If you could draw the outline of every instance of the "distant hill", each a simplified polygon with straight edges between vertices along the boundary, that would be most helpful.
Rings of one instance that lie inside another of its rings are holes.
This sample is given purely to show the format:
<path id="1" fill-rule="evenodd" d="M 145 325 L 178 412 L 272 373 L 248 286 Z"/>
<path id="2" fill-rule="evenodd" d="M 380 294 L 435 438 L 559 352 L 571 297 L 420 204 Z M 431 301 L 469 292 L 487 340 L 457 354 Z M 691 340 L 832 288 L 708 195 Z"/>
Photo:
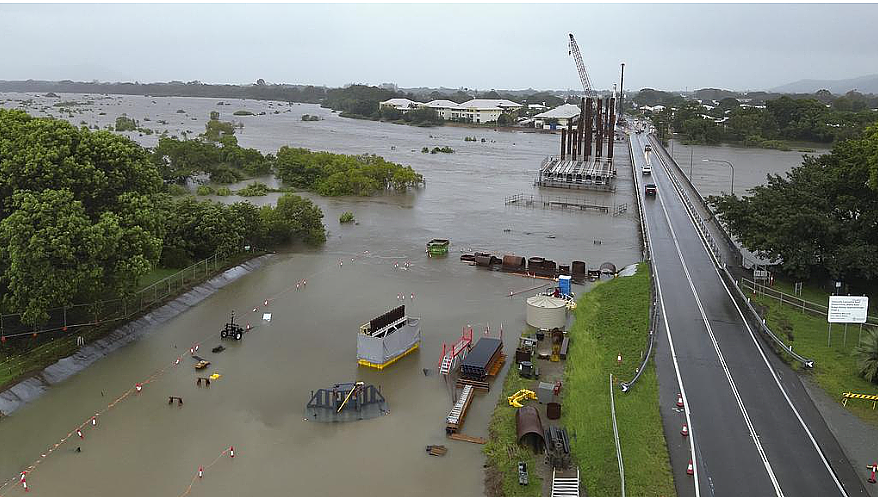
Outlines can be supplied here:
<path id="1" fill-rule="evenodd" d="M 827 89 L 834 94 L 843 94 L 852 90 L 856 90 L 861 93 L 867 94 L 869 93 L 878 94 L 878 74 L 839 80 L 820 80 L 806 79 L 773 88 L 771 91 L 778 93 L 813 93 L 821 89 Z"/>

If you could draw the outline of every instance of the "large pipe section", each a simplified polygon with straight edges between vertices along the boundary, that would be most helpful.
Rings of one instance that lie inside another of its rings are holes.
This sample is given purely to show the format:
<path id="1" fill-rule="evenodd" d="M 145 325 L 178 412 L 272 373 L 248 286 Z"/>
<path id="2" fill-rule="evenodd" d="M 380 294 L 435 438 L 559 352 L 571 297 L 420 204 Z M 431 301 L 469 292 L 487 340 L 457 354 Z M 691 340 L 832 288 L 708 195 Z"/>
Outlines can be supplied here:
<path id="1" fill-rule="evenodd" d="M 603 105 L 602 99 L 598 98 L 597 101 L 596 124 L 595 157 L 601 157 L 602 155 L 603 135 L 602 137 L 603 128 L 603 124 L 602 120 L 603 116 Z"/>
<path id="2" fill-rule="evenodd" d="M 592 155 L 592 126 L 593 118 L 592 111 L 593 101 L 591 97 L 587 97 L 585 105 L 585 131 L 584 129 L 585 143 L 584 154 L 587 160 Z"/>
<path id="3" fill-rule="evenodd" d="M 623 108 L 624 102 L 624 85 L 623 87 L 624 79 L 624 70 L 625 64 L 621 62 L 621 73 L 619 89 L 619 96 L 618 105 L 619 103 L 618 114 L 620 120 L 624 114 Z"/>
<path id="4" fill-rule="evenodd" d="M 561 144 L 560 157 L 563 161 L 566 155 L 566 128 L 561 128 Z"/>
<path id="5" fill-rule="evenodd" d="M 615 109 L 615 103 L 616 99 L 611 97 L 610 102 L 608 106 L 610 110 L 609 118 L 608 123 L 608 142 L 607 158 L 612 160 L 614 151 L 615 123 L 616 114 Z"/>

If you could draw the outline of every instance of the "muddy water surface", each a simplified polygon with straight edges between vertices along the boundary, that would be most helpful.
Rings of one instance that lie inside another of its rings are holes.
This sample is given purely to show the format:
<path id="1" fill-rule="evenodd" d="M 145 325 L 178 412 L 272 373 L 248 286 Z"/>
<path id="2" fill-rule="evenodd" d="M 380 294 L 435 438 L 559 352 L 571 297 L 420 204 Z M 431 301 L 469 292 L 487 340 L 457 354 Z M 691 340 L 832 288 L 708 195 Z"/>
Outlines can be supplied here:
<path id="1" fill-rule="evenodd" d="M 68 120 L 106 125 L 123 111 L 149 128 L 201 132 L 211 109 L 227 114 L 242 108 L 267 114 L 233 118 L 244 122 L 240 144 L 271 153 L 284 144 L 345 153 L 375 153 L 423 172 L 427 187 L 411 194 L 332 199 L 305 194 L 323 208 L 330 239 L 320 249 L 291 249 L 187 311 L 51 389 L 0 422 L 0 477 L 13 477 L 84 420 L 156 370 L 170 367 L 139 395 L 125 399 L 85 431 L 83 441 L 75 436 L 41 463 L 27 478 L 33 495 L 98 496 L 182 496 L 200 464 L 207 465 L 232 444 L 237 457 L 219 459 L 193 487 L 190 495 L 482 495 L 483 478 L 481 446 L 444 439 L 444 419 L 452 403 L 447 389 L 436 373 L 426 377 L 422 370 L 436 368 L 443 341 L 454 341 L 468 322 L 481 332 L 489 323 L 493 334 L 502 322 L 508 355 L 524 322 L 526 291 L 511 299 L 508 292 L 528 289 L 543 282 L 466 266 L 457 261 L 460 251 L 476 249 L 550 258 L 565 264 L 577 258 L 594 267 L 607 260 L 620 267 L 639 260 L 634 210 L 619 216 L 506 206 L 503 198 L 516 193 L 540 194 L 532 185 L 536 167 L 545 155 L 555 152 L 557 136 L 450 127 L 431 129 L 343 119 L 318 106 L 231 100 L 231 106 L 216 106 L 217 99 L 61 95 L 62 100 L 93 101 Z M 399 303 L 398 294 L 405 294 L 410 313 L 422 317 L 422 348 L 381 373 L 356 366 L 356 333 L 359 325 Z M 392 414 L 376 419 L 345 424 L 316 424 L 302 419 L 311 390 L 354 379 L 381 385 Z M 232 309 L 257 328 L 219 355 L 209 352 L 219 341 L 219 330 Z M 474 401 L 463 431 L 472 436 L 487 436 L 487 420 L 500 392 L 498 387 Z M 192 358 L 172 367 L 174 359 L 200 341 L 199 354 L 212 362 L 210 370 L 223 375 L 208 388 L 196 388 Z M 581 195 L 548 191 L 547 195 L 580 198 L 607 205 L 633 203 L 629 173 L 621 170 L 617 193 Z M 28 110 L 37 115 L 57 100 L 18 94 L 3 94 L 4 107 L 24 106 L 23 100 L 34 99 Z M 432 237 L 451 238 L 452 248 L 448 258 L 427 259 L 423 244 Z M 447 444 L 450 452 L 443 458 L 425 456 L 425 444 Z M 449 145 L 455 154 L 421 154 L 420 148 Z M 337 216 L 351 210 L 360 224 L 340 226 Z M 130 136 L 148 146 L 156 143 L 156 135 Z M 301 122 L 303 113 L 324 116 L 321 122 Z M 166 404 L 171 394 L 185 399 L 182 407 Z M 272 202 L 276 195 L 248 199 L 256 203 Z M 271 323 L 260 324 L 262 312 L 272 312 Z M 486 142 L 464 142 L 464 136 L 484 137 Z M 295 291 L 295 282 L 305 279 L 308 287 Z M 20 495 L 20 486 L 1 495 Z"/>

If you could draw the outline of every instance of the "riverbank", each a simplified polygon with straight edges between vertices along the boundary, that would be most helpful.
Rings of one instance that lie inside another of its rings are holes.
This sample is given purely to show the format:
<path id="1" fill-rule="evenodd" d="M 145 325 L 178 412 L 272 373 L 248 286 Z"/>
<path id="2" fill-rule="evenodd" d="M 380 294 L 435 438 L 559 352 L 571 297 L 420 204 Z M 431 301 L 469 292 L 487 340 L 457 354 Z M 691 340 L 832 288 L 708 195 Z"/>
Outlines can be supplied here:
<path id="1" fill-rule="evenodd" d="M 0 413 L 8 414 L 20 405 L 36 397 L 28 392 L 31 388 L 17 389 L 21 383 L 33 380 L 44 385 L 54 384 L 82 369 L 81 367 L 61 378 L 54 374 L 50 379 L 40 378 L 48 369 L 65 361 L 70 362 L 72 356 L 93 349 L 94 345 L 119 331 L 136 329 L 135 323 L 142 321 L 157 324 L 154 314 L 165 316 L 162 321 L 173 317 L 243 274 L 248 261 L 266 256 L 261 253 L 242 253 L 228 258 L 214 269 L 200 274 L 193 270 L 191 277 L 185 274 L 189 268 L 171 274 L 174 283 L 183 282 L 179 287 L 168 286 L 169 292 L 129 316 L 93 326 L 53 338 L 48 342 L 32 349 L 7 355 L 0 365 Z M 174 306 L 176 313 L 162 312 L 163 307 Z M 246 270 L 251 271 L 261 264 L 249 264 Z M 101 358 L 107 352 L 105 343 L 98 348 L 102 350 Z M 195 293 L 201 297 L 196 300 L 185 296 Z M 179 301 L 185 302 L 186 306 L 174 305 Z M 79 337 L 83 338 L 81 344 L 76 343 Z M 218 279 L 224 280 L 220 285 Z"/>
<path id="2" fill-rule="evenodd" d="M 580 468 L 583 487 L 591 497 L 620 495 L 620 479 L 611 419 L 608 378 L 611 373 L 624 379 L 632 373 L 647 345 L 651 277 L 647 266 L 641 263 L 635 275 L 600 283 L 579 299 L 570 331 L 570 348 L 563 377 L 561 425 L 567 428 L 571 438 L 571 450 L 574 461 Z M 626 491 L 632 496 L 666 496 L 676 494 L 658 406 L 658 385 L 654 365 L 651 360 L 636 385 L 625 395 L 615 386 L 616 413 L 623 461 L 627 468 L 625 481 Z M 518 460 L 543 467 L 543 459 L 516 444 L 515 410 L 507 405 L 506 396 L 522 388 L 534 389 L 535 381 L 521 378 L 511 367 L 504 382 L 503 392 L 491 420 L 491 439 L 484 449 L 487 457 L 486 492 L 489 496 L 539 496 L 543 487 L 550 488 L 550 482 L 541 485 L 540 480 L 532 476 L 530 486 L 518 486 L 517 469 Z M 616 360 L 619 354 L 623 359 L 621 366 Z"/>

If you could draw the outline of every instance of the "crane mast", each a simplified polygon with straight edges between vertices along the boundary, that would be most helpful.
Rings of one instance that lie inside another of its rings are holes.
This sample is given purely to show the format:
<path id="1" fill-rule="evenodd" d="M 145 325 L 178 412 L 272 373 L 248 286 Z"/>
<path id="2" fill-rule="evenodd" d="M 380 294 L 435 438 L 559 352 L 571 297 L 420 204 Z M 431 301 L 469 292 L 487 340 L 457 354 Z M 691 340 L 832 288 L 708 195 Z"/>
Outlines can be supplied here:
<path id="1" fill-rule="evenodd" d="M 569 33 L 569 55 L 573 55 L 581 81 L 586 97 L 594 97 L 594 92 L 591 86 L 590 80 L 582 59 L 581 53 L 572 33 Z"/>

